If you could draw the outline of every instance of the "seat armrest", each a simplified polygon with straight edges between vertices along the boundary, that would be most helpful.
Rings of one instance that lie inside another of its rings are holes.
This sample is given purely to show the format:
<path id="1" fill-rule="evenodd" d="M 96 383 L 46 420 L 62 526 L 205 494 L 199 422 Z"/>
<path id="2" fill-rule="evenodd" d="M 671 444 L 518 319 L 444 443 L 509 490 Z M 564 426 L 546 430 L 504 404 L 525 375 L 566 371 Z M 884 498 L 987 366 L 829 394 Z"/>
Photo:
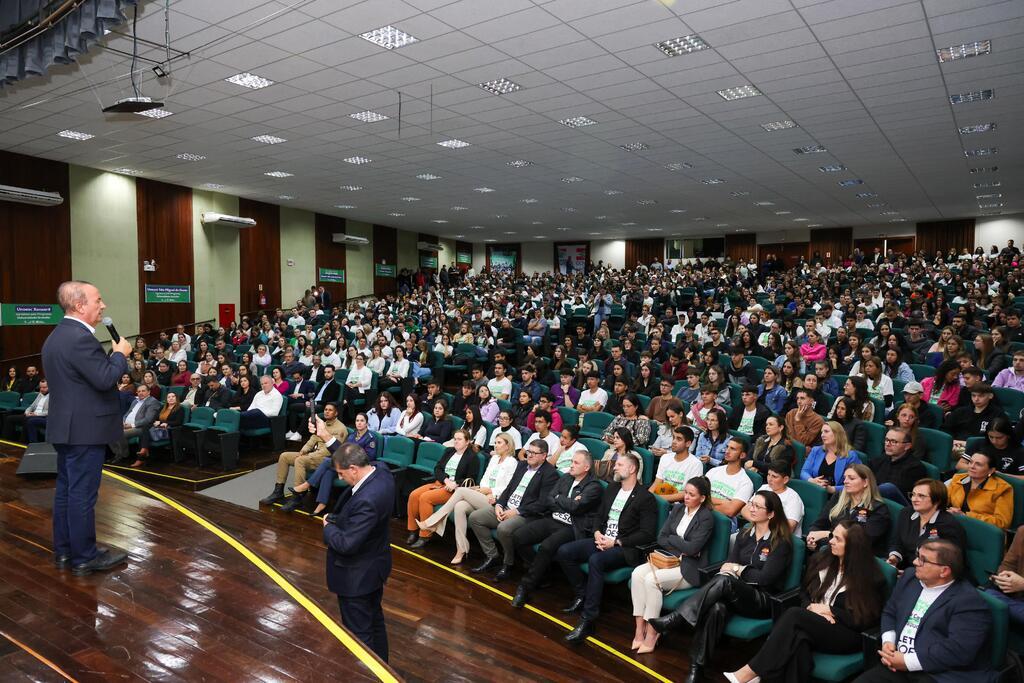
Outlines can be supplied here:
<path id="1" fill-rule="evenodd" d="M 769 594 L 770 603 L 772 614 L 772 618 L 777 621 L 781 616 L 783 612 L 789 608 L 800 604 L 800 589 L 796 588 L 785 592 L 777 594 Z"/>
<path id="2" fill-rule="evenodd" d="M 700 576 L 702 585 L 711 579 L 715 575 L 716 575 L 724 564 L 724 562 L 721 562 L 713 564 L 698 569 Z"/>
<path id="3" fill-rule="evenodd" d="M 862 651 L 864 658 L 865 669 L 871 668 L 874 662 L 878 662 L 878 656 L 877 652 L 881 649 L 881 635 L 880 628 L 876 628 L 862 632 Z"/>

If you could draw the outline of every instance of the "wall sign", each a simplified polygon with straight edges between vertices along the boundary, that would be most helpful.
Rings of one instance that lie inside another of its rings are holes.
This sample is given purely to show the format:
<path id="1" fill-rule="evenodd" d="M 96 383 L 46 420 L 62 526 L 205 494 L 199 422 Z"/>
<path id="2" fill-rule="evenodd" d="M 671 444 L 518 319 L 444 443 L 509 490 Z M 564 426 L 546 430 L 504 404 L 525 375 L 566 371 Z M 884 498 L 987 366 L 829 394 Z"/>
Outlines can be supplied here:
<path id="1" fill-rule="evenodd" d="M 63 311 L 58 305 L 44 304 L 15 304 L 0 304 L 0 325 L 9 326 L 36 325 L 56 325 L 63 319 Z"/>
<path id="2" fill-rule="evenodd" d="M 322 282 L 337 283 L 345 283 L 345 269 L 318 268 L 318 281 Z"/>
<path id="3" fill-rule="evenodd" d="M 386 277 L 393 278 L 397 276 L 396 266 L 392 264 L 388 264 L 374 263 L 374 273 L 376 277 Z"/>
<path id="4" fill-rule="evenodd" d="M 144 299 L 145 303 L 191 303 L 191 287 L 187 285 L 163 285 L 145 284 Z"/>

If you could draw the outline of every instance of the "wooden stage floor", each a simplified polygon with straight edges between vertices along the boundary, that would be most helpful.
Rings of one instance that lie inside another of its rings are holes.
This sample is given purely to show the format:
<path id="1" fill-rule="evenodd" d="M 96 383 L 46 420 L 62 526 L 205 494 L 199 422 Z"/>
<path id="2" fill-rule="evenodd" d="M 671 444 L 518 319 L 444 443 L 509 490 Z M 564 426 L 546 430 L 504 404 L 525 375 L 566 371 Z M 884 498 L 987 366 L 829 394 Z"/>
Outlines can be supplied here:
<path id="1" fill-rule="evenodd" d="M 326 590 L 320 520 L 264 508 L 257 512 L 193 493 L 191 486 L 145 478 L 142 484 L 168 503 L 111 476 L 104 476 L 97 512 L 98 538 L 130 552 L 129 566 L 81 579 L 52 566 L 50 532 L 53 479 L 27 480 L 15 476 L 17 449 L 3 446 L 0 479 L 0 681 L 66 680 L 53 666 L 74 680 L 210 681 L 371 680 L 379 679 L 295 598 L 253 564 L 261 560 L 339 625 L 337 599 Z M 515 610 L 507 602 L 516 584 L 499 584 L 447 566 L 455 545 L 449 537 L 431 544 L 418 554 L 404 550 L 404 523 L 396 519 L 392 528 L 394 570 L 384 593 L 393 673 L 410 681 L 611 681 L 682 680 L 688 672 L 687 635 L 668 635 L 652 655 L 634 655 L 628 650 L 633 628 L 627 587 L 608 587 L 596 642 L 573 648 L 561 642 L 566 629 L 559 611 L 568 601 L 568 590 L 555 567 L 554 586 L 535 595 L 531 609 Z M 719 648 L 718 665 L 733 669 L 753 652 L 750 644 L 726 642 Z M 251 559 L 169 503 L 174 502 L 211 522 L 254 554 Z"/>

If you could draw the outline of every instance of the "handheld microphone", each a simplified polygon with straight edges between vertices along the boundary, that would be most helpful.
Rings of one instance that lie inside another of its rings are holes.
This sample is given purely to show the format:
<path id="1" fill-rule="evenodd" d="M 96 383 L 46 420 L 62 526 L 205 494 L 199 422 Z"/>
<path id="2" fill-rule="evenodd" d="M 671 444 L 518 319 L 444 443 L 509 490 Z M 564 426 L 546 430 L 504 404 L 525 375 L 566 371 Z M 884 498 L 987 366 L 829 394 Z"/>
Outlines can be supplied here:
<path id="1" fill-rule="evenodd" d="M 106 327 L 112 339 L 115 343 L 120 341 L 121 337 L 117 332 L 112 320 L 110 317 L 104 317 L 102 320 L 102 324 Z"/>

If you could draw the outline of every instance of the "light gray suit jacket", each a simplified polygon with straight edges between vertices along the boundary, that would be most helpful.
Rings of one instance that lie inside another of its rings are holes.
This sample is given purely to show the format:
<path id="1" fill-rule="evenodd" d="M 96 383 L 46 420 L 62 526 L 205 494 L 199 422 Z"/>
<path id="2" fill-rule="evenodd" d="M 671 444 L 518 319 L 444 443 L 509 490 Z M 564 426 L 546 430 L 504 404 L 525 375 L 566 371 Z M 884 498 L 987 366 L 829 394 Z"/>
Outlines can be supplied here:
<path id="1" fill-rule="evenodd" d="M 160 412 L 162 407 L 161 402 L 151 396 L 145 399 L 135 415 L 133 427 L 143 429 L 147 429 L 154 423 Z M 134 400 L 128 410 L 122 419 L 122 423 L 124 423 L 135 404 Z"/>

